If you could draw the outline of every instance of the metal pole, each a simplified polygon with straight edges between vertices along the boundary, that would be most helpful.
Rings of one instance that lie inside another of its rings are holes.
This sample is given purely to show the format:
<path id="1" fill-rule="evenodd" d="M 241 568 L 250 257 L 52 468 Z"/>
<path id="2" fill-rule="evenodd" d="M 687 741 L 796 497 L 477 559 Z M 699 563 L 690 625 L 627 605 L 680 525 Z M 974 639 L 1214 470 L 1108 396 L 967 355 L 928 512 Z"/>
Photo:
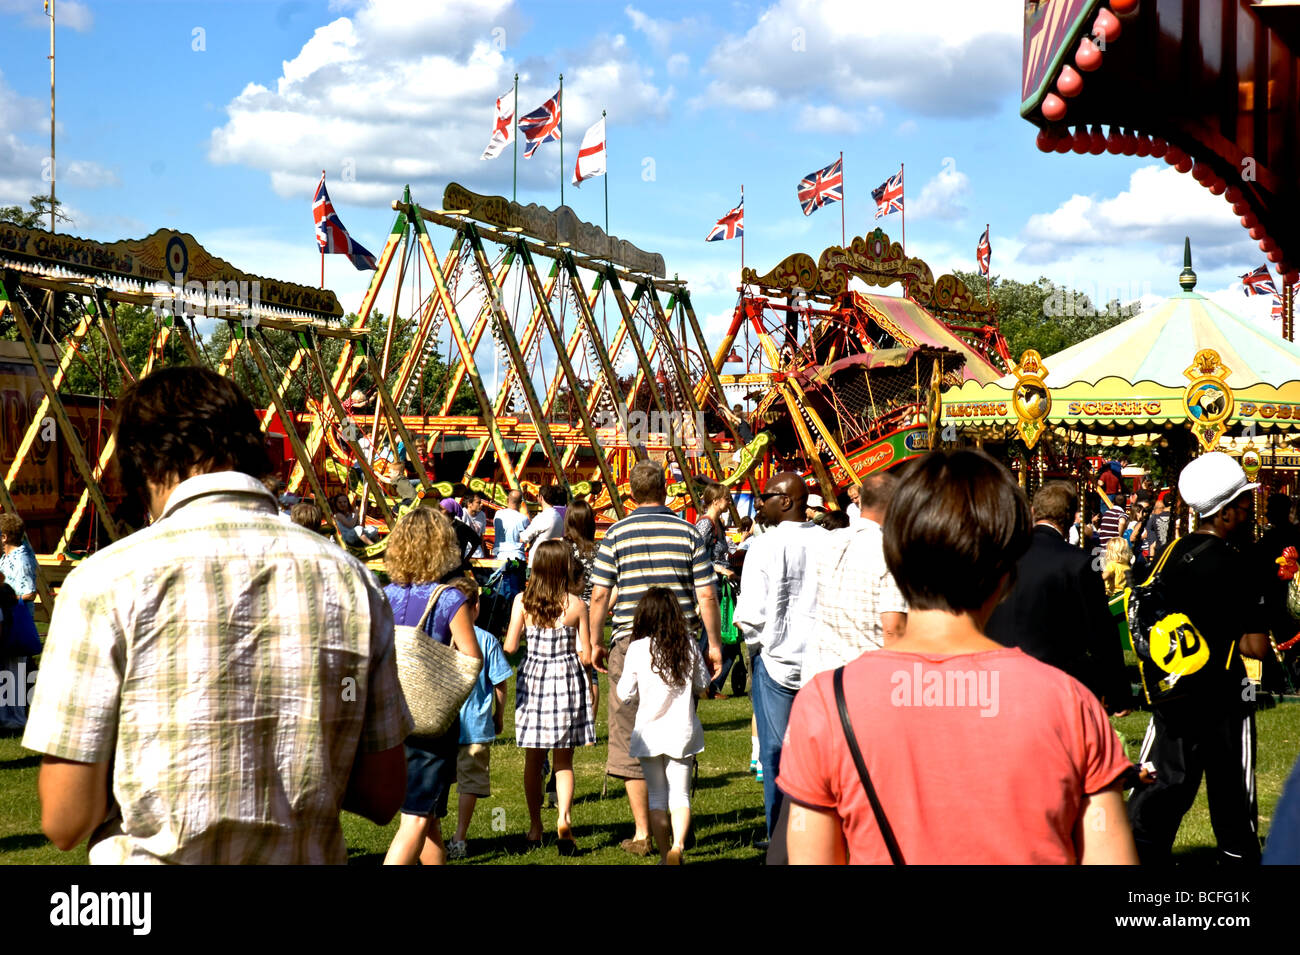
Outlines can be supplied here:
<path id="1" fill-rule="evenodd" d="M 845 209 L 846 198 L 844 184 L 843 155 L 841 150 L 840 155 L 841 177 L 841 192 L 842 196 L 841 201 L 842 227 L 842 248 L 846 242 Z"/>
<path id="2" fill-rule="evenodd" d="M 50 193 L 50 230 L 52 234 L 56 231 L 55 166 L 55 0 L 47 0 L 47 5 L 50 21 L 50 87 L 51 91 L 50 102 Z M 53 310 L 53 297 L 51 293 L 51 310 Z"/>
<path id="3" fill-rule="evenodd" d="M 517 177 L 518 155 L 518 133 L 517 129 L 518 121 L 518 74 L 514 74 L 514 110 L 512 116 L 512 122 L 515 127 L 512 131 L 513 147 L 513 163 L 514 164 L 512 190 L 512 201 L 517 201 Z"/>
<path id="4" fill-rule="evenodd" d="M 606 139 L 605 143 L 606 159 L 606 168 L 604 176 L 604 191 L 605 213 L 605 232 L 608 237 L 609 231 L 608 200 L 608 192 L 609 170 L 608 166 L 607 127 L 606 128 Z M 602 109 L 602 120 L 606 119 L 606 111 Z"/>
<path id="5" fill-rule="evenodd" d="M 559 76 L 559 91 L 557 95 L 557 101 L 558 123 L 560 148 L 559 152 L 560 158 L 560 206 L 564 206 L 564 182 L 563 137 L 563 111 L 562 102 L 563 80 L 562 72 Z"/>

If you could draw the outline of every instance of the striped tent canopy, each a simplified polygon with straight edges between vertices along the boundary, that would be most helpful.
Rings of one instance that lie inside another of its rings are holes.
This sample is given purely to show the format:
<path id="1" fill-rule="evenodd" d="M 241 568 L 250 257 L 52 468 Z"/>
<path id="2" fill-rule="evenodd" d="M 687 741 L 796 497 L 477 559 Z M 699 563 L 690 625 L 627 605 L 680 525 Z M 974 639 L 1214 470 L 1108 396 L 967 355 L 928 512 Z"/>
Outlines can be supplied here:
<path id="1" fill-rule="evenodd" d="M 961 367 L 963 380 L 984 383 L 996 381 L 1003 372 L 946 327 L 944 323 L 910 299 L 866 292 L 850 291 L 850 297 L 853 305 L 871 318 L 894 338 L 900 347 L 913 349 L 924 346 L 931 346 L 947 349 L 963 356 L 965 360 Z"/>

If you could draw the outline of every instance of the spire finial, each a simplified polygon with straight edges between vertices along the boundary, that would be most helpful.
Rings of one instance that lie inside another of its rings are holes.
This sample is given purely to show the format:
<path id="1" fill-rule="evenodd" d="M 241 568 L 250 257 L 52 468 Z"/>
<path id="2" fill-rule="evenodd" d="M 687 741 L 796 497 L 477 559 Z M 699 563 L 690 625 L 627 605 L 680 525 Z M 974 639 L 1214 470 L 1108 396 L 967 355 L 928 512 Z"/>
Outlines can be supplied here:
<path id="1" fill-rule="evenodd" d="M 1190 244 L 1190 237 L 1185 237 L 1184 260 L 1184 267 L 1179 275 L 1179 285 L 1185 292 L 1189 292 L 1193 291 L 1197 283 L 1197 277 L 1192 268 L 1192 262 Z"/>

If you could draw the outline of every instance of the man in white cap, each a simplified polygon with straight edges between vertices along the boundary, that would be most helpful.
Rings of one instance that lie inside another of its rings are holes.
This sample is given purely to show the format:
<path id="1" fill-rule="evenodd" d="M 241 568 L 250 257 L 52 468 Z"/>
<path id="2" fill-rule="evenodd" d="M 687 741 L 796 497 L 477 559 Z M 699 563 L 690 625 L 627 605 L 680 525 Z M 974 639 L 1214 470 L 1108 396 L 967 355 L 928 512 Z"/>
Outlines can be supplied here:
<path id="1" fill-rule="evenodd" d="M 1210 814 L 1221 861 L 1228 863 L 1258 863 L 1260 858 L 1254 773 L 1255 751 L 1254 696 L 1241 655 L 1262 658 L 1270 651 L 1263 611 L 1261 582 L 1250 577 L 1249 564 L 1232 542 L 1250 530 L 1253 485 L 1233 457 L 1212 451 L 1191 462 L 1178 478 L 1179 495 L 1201 518 L 1197 531 L 1177 541 L 1159 573 L 1168 609 L 1188 616 L 1195 631 L 1174 649 L 1194 668 L 1178 682 L 1185 695 L 1155 704 L 1139 760 L 1155 764 L 1155 782 L 1135 792 L 1129 802 L 1130 820 L 1142 863 L 1167 863 L 1182 817 L 1192 805 L 1204 773 Z"/>

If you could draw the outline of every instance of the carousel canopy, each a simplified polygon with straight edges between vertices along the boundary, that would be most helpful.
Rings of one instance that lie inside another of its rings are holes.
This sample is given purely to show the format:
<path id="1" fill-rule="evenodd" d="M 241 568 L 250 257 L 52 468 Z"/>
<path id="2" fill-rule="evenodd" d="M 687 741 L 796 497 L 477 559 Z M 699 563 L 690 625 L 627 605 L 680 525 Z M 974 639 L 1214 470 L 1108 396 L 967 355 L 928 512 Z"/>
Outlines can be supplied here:
<path id="1" fill-rule="evenodd" d="M 987 386 L 970 381 L 942 395 L 942 419 L 964 429 L 989 434 L 1015 429 L 1031 447 L 1046 428 L 1064 425 L 1097 434 L 1132 435 L 1185 423 L 1205 447 L 1211 447 L 1233 427 L 1288 430 L 1300 425 L 1300 347 L 1256 328 L 1196 292 L 1188 242 L 1179 283 L 1183 290 L 1153 309 L 1047 358 L 1027 350 L 1012 373 Z"/>
<path id="2" fill-rule="evenodd" d="M 1191 289 L 1175 294 L 1156 307 L 1043 360 L 1048 372 L 1044 380 L 1051 389 L 1079 382 L 1094 385 L 1106 377 L 1117 377 L 1133 383 L 1147 381 L 1181 390 L 1189 382 L 1184 372 L 1192 355 L 1203 349 L 1214 349 L 1230 372 L 1225 381 L 1234 389 L 1263 383 L 1276 385 L 1300 379 L 1300 346 L 1257 328 Z M 1013 373 L 999 379 L 1000 385 L 1013 386 L 1017 379 Z"/>

